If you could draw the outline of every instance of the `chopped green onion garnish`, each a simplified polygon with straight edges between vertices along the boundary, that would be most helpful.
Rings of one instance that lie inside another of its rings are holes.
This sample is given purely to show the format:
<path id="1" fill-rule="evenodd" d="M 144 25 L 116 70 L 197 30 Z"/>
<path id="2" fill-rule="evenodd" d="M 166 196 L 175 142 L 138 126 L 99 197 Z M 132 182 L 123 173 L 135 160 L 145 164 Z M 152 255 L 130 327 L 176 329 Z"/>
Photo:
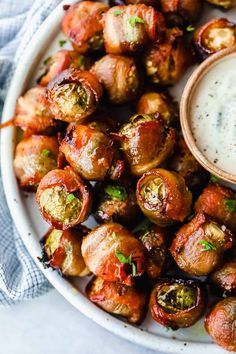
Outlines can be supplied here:
<path id="1" fill-rule="evenodd" d="M 115 253 L 116 257 L 118 258 L 121 263 L 130 264 L 132 268 L 132 276 L 135 276 L 137 274 L 136 265 L 132 260 L 132 256 L 130 255 L 127 257 L 124 255 L 118 250 L 116 250 Z"/>
<path id="2" fill-rule="evenodd" d="M 74 193 L 73 195 L 72 193 L 68 195 L 66 199 L 68 203 L 71 203 L 75 198 Z"/>
<path id="3" fill-rule="evenodd" d="M 226 211 L 231 212 L 235 212 L 236 210 L 236 199 L 224 199 L 224 202 Z"/>
<path id="4" fill-rule="evenodd" d="M 50 62 L 51 58 L 51 56 L 47 58 L 43 61 L 43 64 L 46 65 Z"/>
<path id="5" fill-rule="evenodd" d="M 132 25 L 130 26 L 134 28 L 137 23 L 141 24 L 145 23 L 143 19 L 139 17 L 131 17 L 129 20 L 129 24 Z"/>
<path id="6" fill-rule="evenodd" d="M 120 10 L 119 9 L 115 10 L 112 12 L 114 15 L 119 15 L 124 13 L 124 10 Z"/>
<path id="7" fill-rule="evenodd" d="M 210 180 L 210 181 L 214 183 L 218 182 L 219 178 L 217 176 L 213 175 L 211 175 Z"/>
<path id="8" fill-rule="evenodd" d="M 64 45 L 68 42 L 65 40 L 59 40 L 59 45 L 61 48 L 65 46 Z"/>
<path id="9" fill-rule="evenodd" d="M 106 194 L 112 198 L 113 199 L 122 200 L 120 201 L 125 201 L 128 197 L 128 195 L 125 188 L 121 186 L 119 186 L 107 185 L 104 190 Z"/>
<path id="10" fill-rule="evenodd" d="M 199 240 L 198 244 L 199 244 L 203 245 L 203 249 L 202 247 L 201 251 L 209 251 L 214 250 L 214 251 L 216 250 L 216 246 L 215 245 L 211 243 L 206 240 Z"/>
<path id="11" fill-rule="evenodd" d="M 43 149 L 41 153 L 42 156 L 44 157 L 48 157 L 50 153 L 51 152 L 47 149 Z"/>
<path id="12" fill-rule="evenodd" d="M 189 25 L 186 29 L 187 32 L 191 32 L 195 30 L 195 28 L 191 25 Z"/>

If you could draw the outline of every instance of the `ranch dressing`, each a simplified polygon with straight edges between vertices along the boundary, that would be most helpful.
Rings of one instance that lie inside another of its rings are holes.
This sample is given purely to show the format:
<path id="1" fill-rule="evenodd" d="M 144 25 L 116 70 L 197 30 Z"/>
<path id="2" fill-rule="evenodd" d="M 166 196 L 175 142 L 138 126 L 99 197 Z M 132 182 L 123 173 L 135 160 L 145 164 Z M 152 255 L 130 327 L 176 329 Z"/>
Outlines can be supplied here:
<path id="1" fill-rule="evenodd" d="M 207 159 L 225 172 L 236 175 L 236 54 L 227 57 L 219 62 L 207 73 L 202 78 L 193 94 L 192 98 L 190 116 L 190 123 L 194 139 L 200 151 Z"/>

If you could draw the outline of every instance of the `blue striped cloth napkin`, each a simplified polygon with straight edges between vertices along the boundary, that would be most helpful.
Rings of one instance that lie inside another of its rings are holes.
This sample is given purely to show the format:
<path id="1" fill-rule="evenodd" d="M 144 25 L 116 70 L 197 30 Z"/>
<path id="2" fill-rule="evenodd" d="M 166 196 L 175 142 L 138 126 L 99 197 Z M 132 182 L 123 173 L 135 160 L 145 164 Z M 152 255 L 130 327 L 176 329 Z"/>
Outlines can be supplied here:
<path id="1" fill-rule="evenodd" d="M 6 203 L 0 176 L 0 306 L 10 305 L 20 301 L 34 298 L 44 293 L 50 289 L 50 285 L 42 273 L 37 267 L 25 248 L 15 228 L 9 213 Z M 45 19 L 60 2 L 60 0 L 0 0 L 0 6 L 1 10 L 0 15 L 0 110 L 3 105 L 9 83 L 16 64 L 20 59 L 23 54 L 26 47 L 34 34 Z"/>

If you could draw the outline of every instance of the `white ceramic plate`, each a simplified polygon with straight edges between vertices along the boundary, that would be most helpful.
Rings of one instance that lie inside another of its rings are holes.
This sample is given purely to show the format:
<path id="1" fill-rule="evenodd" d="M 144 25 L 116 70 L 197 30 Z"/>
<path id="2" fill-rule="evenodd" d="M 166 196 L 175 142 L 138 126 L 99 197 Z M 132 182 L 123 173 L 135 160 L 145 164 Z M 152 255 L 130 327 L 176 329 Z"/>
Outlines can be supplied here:
<path id="1" fill-rule="evenodd" d="M 141 327 L 132 326 L 104 312 L 89 301 L 84 294 L 84 288 L 88 279 L 78 279 L 73 284 L 60 276 L 57 272 L 50 269 L 44 269 L 37 257 L 41 255 L 39 240 L 49 227 L 42 219 L 35 202 L 35 194 L 28 194 L 19 190 L 13 169 L 13 156 L 15 144 L 15 129 L 11 127 L 3 129 L 1 137 L 1 153 L 2 175 L 5 192 L 11 214 L 24 243 L 32 257 L 53 286 L 76 308 L 90 318 L 108 330 L 130 341 L 161 352 L 198 354 L 205 351 L 209 354 L 222 354 L 226 352 L 212 343 L 203 328 L 203 321 L 199 321 L 196 325 L 188 329 L 167 332 L 165 328 L 152 321 L 149 314 Z M 22 57 L 11 84 L 5 104 L 3 115 L 5 121 L 11 118 L 14 114 L 16 100 L 27 88 L 33 85 L 39 74 L 42 61 L 59 48 L 58 41 L 63 38 L 60 28 L 60 24 L 63 14 L 62 4 L 74 2 L 72 1 L 64 1 L 57 7 L 43 24 L 33 39 Z M 236 21 L 236 10 L 223 13 L 215 9 L 207 8 L 202 22 L 218 16 L 223 16 Z M 182 81 L 172 91 L 175 97 L 179 99 L 187 79 L 191 75 L 192 68 L 186 74 Z M 91 218 L 87 224 L 91 227 L 94 223 Z"/>

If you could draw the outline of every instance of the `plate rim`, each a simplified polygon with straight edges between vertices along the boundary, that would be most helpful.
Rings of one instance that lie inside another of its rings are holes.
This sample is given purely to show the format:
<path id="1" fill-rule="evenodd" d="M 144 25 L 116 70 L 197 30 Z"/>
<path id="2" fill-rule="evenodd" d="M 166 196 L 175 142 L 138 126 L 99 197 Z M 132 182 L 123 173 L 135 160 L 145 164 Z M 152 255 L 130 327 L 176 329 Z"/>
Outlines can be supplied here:
<path id="1" fill-rule="evenodd" d="M 222 354 L 228 352 L 213 343 L 195 342 L 186 340 L 174 339 L 149 332 L 141 328 L 135 327 L 120 320 L 105 312 L 93 304 L 78 290 L 66 280 L 58 274 L 50 269 L 45 269 L 37 257 L 41 254 L 41 250 L 37 235 L 26 211 L 23 207 L 22 197 L 14 174 L 13 165 L 13 157 L 15 141 L 14 136 L 15 129 L 12 127 L 8 127 L 1 130 L 0 153 L 2 179 L 4 191 L 8 206 L 13 220 L 21 238 L 30 255 L 48 280 L 61 295 L 78 310 L 86 316 L 110 332 L 134 343 L 149 349 L 161 351 L 168 353 L 178 353 L 195 354 L 202 350 L 207 350 L 209 354 Z M 29 79 L 30 71 L 39 61 L 43 55 L 47 46 L 58 31 L 63 13 L 63 5 L 76 2 L 76 0 L 64 1 L 57 6 L 42 24 L 25 49 L 24 56 L 17 66 L 10 85 L 5 101 L 3 111 L 3 122 L 8 120 L 14 115 L 16 100 L 20 95 Z"/>

